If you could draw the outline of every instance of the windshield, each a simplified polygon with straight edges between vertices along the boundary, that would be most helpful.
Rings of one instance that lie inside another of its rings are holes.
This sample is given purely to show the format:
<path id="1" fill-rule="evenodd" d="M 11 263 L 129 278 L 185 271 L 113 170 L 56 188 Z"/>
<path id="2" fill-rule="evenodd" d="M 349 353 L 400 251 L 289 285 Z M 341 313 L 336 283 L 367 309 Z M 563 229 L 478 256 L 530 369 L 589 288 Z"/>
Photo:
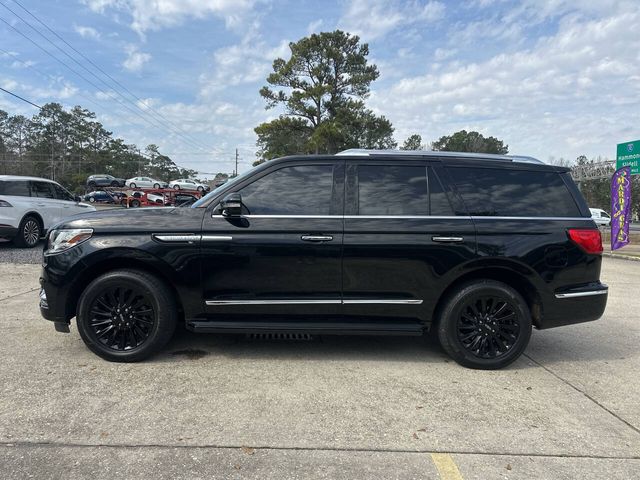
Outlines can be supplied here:
<path id="1" fill-rule="evenodd" d="M 214 189 L 195 203 L 191 205 L 191 208 L 198 208 L 204 206 L 208 201 L 210 199 L 218 194 L 221 190 L 229 185 L 234 184 L 247 177 L 254 171 L 256 167 L 254 167 L 239 175 L 235 177 L 231 178 L 226 182 L 218 187 Z"/>

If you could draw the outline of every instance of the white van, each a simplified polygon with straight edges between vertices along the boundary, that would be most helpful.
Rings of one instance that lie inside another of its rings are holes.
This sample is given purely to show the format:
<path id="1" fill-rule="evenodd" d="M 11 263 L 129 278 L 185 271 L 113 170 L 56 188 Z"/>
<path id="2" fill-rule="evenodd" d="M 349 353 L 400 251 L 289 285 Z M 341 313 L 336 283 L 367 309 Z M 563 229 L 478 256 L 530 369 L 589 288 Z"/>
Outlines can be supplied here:
<path id="1" fill-rule="evenodd" d="M 17 246 L 30 248 L 35 247 L 39 240 L 51 226 L 63 219 L 78 213 L 95 211 L 95 207 L 79 202 L 79 197 L 75 197 L 56 182 L 42 178 L 4 175 L 0 175 L 0 238 L 12 239 Z"/>
<path id="2" fill-rule="evenodd" d="M 593 208 L 589 208 L 592 218 L 598 226 L 610 226 L 611 222 L 611 218 L 609 214 L 605 211 L 601 209 Z"/>

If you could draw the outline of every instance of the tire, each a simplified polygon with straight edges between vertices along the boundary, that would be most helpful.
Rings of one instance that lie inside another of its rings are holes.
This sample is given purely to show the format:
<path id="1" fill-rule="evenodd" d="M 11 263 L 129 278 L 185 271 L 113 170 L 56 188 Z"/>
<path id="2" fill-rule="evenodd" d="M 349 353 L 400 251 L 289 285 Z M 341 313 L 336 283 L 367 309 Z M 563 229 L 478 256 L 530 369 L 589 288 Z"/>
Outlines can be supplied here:
<path id="1" fill-rule="evenodd" d="M 96 185 L 97 184 L 93 181 L 88 183 L 88 187 L 91 189 L 95 189 Z"/>
<path id="2" fill-rule="evenodd" d="M 503 283 L 491 280 L 479 280 L 463 285 L 448 296 L 437 320 L 437 332 L 440 343 L 444 350 L 459 364 L 469 368 L 490 370 L 504 367 L 515 361 L 524 351 L 529 342 L 532 329 L 531 315 L 526 302 L 518 292 Z"/>
<path id="3" fill-rule="evenodd" d="M 198 192 L 202 193 L 204 191 L 204 187 L 200 186 L 198 186 L 197 189 Z"/>
<path id="4" fill-rule="evenodd" d="M 180 190 L 181 189 L 180 185 L 176 184 L 173 188 L 176 190 Z"/>
<path id="5" fill-rule="evenodd" d="M 112 181 L 111 183 L 111 187 L 118 187 L 119 185 L 117 181 Z"/>
<path id="6" fill-rule="evenodd" d="M 88 200 L 89 200 L 90 203 L 95 203 L 96 199 L 95 201 L 95 197 L 91 196 L 90 196 Z"/>
<path id="7" fill-rule="evenodd" d="M 129 184 L 130 188 L 136 188 L 136 184 L 132 182 L 132 183 Z"/>
<path id="8" fill-rule="evenodd" d="M 77 312 L 77 326 L 82 339 L 90 350 L 106 360 L 116 362 L 135 362 L 143 360 L 155 354 L 163 348 L 171 338 L 175 330 L 177 321 L 177 310 L 174 295 L 167 285 L 155 276 L 142 271 L 125 269 L 109 272 L 99 277 L 89 284 L 80 297 Z"/>
<path id="9" fill-rule="evenodd" d="M 33 248 L 38 244 L 43 232 L 42 226 L 39 220 L 34 215 L 27 215 L 20 222 L 17 233 L 13 240 L 14 244 L 18 247 L 23 248 Z"/>
<path id="10" fill-rule="evenodd" d="M 132 201 L 131 199 L 130 205 L 131 207 L 136 208 L 140 207 L 141 204 L 139 200 L 137 199 L 133 199 Z"/>
<path id="11" fill-rule="evenodd" d="M 160 189 L 160 184 L 156 183 L 153 185 L 154 190 L 155 189 Z"/>

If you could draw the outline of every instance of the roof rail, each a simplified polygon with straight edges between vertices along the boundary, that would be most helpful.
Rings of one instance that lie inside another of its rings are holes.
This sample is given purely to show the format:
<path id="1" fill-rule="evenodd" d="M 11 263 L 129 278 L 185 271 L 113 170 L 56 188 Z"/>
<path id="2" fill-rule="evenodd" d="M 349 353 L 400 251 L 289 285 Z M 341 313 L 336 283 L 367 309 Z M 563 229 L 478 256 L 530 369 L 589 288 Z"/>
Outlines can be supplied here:
<path id="1" fill-rule="evenodd" d="M 395 156 L 413 156 L 436 157 L 461 157 L 472 158 L 528 163 L 542 164 L 545 163 L 533 157 L 526 156 L 508 155 L 462 152 L 437 151 L 417 150 L 386 150 L 364 149 L 349 149 L 336 153 L 337 156 L 382 156 L 386 155 Z"/>

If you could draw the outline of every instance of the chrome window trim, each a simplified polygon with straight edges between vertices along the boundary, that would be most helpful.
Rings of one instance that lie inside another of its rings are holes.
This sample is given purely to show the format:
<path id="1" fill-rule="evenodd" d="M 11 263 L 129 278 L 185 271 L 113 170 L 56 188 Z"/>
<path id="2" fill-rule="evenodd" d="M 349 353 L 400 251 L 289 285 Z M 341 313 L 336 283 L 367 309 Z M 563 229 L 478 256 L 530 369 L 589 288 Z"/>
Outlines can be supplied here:
<path id="1" fill-rule="evenodd" d="M 599 290 L 579 292 L 559 293 L 555 294 L 555 297 L 559 299 L 572 298 L 584 297 L 588 296 L 603 295 L 608 293 L 608 288 L 603 290 Z"/>
<path id="2" fill-rule="evenodd" d="M 549 217 L 515 216 L 477 216 L 461 215 L 455 216 L 415 215 L 243 215 L 244 218 L 266 218 L 297 219 L 332 219 L 336 218 L 353 219 L 435 219 L 454 220 L 459 219 L 470 220 L 527 220 L 550 221 L 591 221 L 593 217 Z"/>
<path id="3" fill-rule="evenodd" d="M 420 299 L 360 299 L 346 300 L 334 299 L 318 300 L 314 299 L 282 300 L 274 299 L 276 300 L 205 300 L 206 306 L 229 305 L 293 305 L 316 304 L 393 304 L 420 305 L 424 301 Z"/>

